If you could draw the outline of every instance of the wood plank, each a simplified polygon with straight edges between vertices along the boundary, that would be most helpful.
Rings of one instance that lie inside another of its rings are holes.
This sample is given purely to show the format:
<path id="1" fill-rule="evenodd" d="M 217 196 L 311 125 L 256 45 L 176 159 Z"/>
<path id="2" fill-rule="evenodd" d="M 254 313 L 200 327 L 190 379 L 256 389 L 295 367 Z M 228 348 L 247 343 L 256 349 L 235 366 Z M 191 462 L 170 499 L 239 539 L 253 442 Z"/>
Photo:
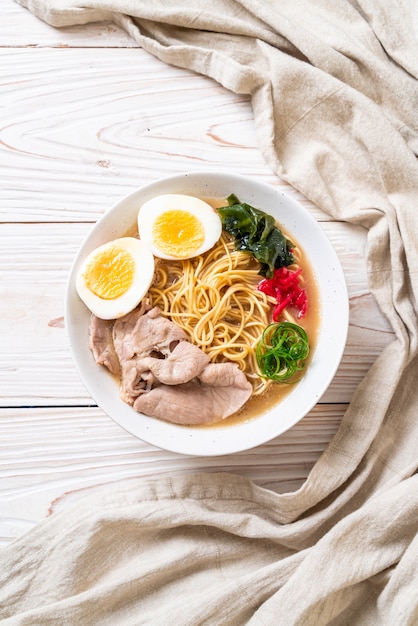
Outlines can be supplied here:
<path id="1" fill-rule="evenodd" d="M 95 487 L 121 480 L 196 472 L 232 472 L 248 477 L 260 485 L 278 492 L 290 491 L 298 488 L 337 430 L 346 407 L 341 405 L 320 405 L 290 430 L 268 443 L 246 452 L 220 457 L 187 457 L 164 451 L 144 443 L 123 431 L 97 408 L 68 408 L 0 409 L 0 544 L 4 545 L 62 506 L 79 498 Z"/>
<path id="2" fill-rule="evenodd" d="M 2 121 L 0 133 L 0 220 L 13 222 L 50 221 L 94 221 L 115 202 L 141 185 L 165 176 L 187 171 L 217 169 L 254 177 L 279 187 L 309 207 L 319 220 L 329 218 L 271 172 L 258 148 L 251 105 L 249 97 L 232 94 L 210 79 L 189 71 L 168 66 L 141 49 L 90 49 L 87 55 L 84 49 L 0 49 L 0 87 L 2 91 Z"/>
<path id="3" fill-rule="evenodd" d="M 36 17 L 23 7 L 11 0 L 2 0 L 0 8 L 0 47 L 38 47 L 45 46 L 58 47 L 81 46 L 85 48 L 96 47 L 138 47 L 137 43 L 115 24 L 107 22 L 60 28 L 54 28 Z"/>
<path id="4" fill-rule="evenodd" d="M 72 261 L 84 237 L 91 228 L 91 224 L 6 224 L 0 225 L 0 282 L 2 293 L 0 300 L 0 316 L 7 331 L 0 335 L 1 406 L 68 405 L 91 404 L 91 400 L 80 381 L 70 354 L 63 320 L 65 288 Z M 365 243 L 365 230 L 336 222 L 327 222 L 322 225 L 336 249 L 349 281 L 351 316 L 348 341 L 341 366 L 321 402 L 349 402 L 356 387 L 384 347 L 393 339 L 393 335 L 369 291 L 362 250 Z"/>

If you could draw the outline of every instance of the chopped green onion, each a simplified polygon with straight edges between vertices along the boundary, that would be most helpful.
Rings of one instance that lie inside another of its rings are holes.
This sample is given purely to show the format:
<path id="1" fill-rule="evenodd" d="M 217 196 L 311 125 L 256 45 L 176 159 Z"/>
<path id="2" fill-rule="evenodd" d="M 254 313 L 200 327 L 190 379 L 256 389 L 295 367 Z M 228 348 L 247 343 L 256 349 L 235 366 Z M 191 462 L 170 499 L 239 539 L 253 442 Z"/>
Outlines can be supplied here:
<path id="1" fill-rule="evenodd" d="M 270 379 L 276 382 L 287 382 L 296 372 L 300 371 L 304 368 L 306 360 L 309 354 L 309 345 L 307 333 L 304 329 L 296 324 L 289 322 L 284 322 L 280 323 L 273 323 L 266 327 L 256 349 L 256 357 L 258 366 L 262 377 Z"/>

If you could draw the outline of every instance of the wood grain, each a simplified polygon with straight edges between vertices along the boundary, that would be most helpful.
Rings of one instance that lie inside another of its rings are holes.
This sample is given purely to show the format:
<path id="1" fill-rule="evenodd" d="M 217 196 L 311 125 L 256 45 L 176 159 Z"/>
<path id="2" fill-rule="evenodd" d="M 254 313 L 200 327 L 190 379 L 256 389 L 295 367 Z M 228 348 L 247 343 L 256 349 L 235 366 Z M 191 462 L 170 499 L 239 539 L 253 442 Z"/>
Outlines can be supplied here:
<path id="1" fill-rule="evenodd" d="M 0 50 L 2 105 L 2 122 L 0 146 L 1 177 L 4 182 L 0 219 L 13 222 L 48 221 L 94 221 L 112 204 L 141 185 L 165 176 L 181 172 L 219 169 L 254 177 L 279 187 L 309 207 L 318 219 L 329 218 L 272 173 L 266 165 L 258 148 L 249 97 L 229 93 L 209 78 L 165 65 L 141 49 L 91 49 L 87 55 L 83 49 L 9 49 Z"/>
<path id="2" fill-rule="evenodd" d="M 161 450 L 140 441 L 124 432 L 97 408 L 61 408 L 11 409 L 2 411 L 0 446 L 0 545 L 24 533 L 38 520 L 44 518 L 59 507 L 78 499 L 97 486 L 123 480 L 201 471 L 210 472 L 227 471 L 245 476 L 263 486 L 281 493 L 298 488 L 338 428 L 345 407 L 337 405 L 318 405 L 308 416 L 280 437 L 255 449 L 230 456 L 212 457 L 186 457 Z"/>

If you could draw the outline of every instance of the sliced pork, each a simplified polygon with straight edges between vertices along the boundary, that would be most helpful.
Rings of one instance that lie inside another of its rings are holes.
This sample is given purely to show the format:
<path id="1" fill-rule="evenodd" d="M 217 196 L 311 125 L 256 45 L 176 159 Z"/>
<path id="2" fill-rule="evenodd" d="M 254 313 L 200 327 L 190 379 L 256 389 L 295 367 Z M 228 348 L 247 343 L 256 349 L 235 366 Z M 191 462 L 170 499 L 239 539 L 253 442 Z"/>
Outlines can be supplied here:
<path id="1" fill-rule="evenodd" d="M 208 364 L 199 377 L 191 382 L 174 386 L 160 385 L 137 397 L 133 405 L 136 410 L 151 416 L 178 424 L 189 425 L 207 424 L 224 419 L 239 410 L 251 396 L 252 388 L 244 373 L 239 370 L 237 365 L 233 363 Z"/>
<path id="2" fill-rule="evenodd" d="M 187 335 L 178 325 L 164 317 L 158 307 L 151 308 L 145 304 L 115 322 L 106 322 L 92 316 L 90 324 L 90 347 L 97 363 L 105 365 L 113 373 L 120 372 L 121 384 L 121 398 L 139 411 L 149 416 L 181 424 L 203 424 L 223 419 L 239 410 L 251 396 L 252 388 L 244 373 L 232 362 L 213 364 L 202 350 L 188 341 Z"/>
<path id="3" fill-rule="evenodd" d="M 89 334 L 89 346 L 93 354 L 95 360 L 97 364 L 104 365 L 113 375 L 119 375 L 120 371 L 120 363 L 114 347 L 112 332 L 113 325 L 113 321 L 103 320 L 92 315 L 90 319 Z"/>
<path id="4" fill-rule="evenodd" d="M 128 403 L 132 405 L 136 397 L 146 389 L 149 389 L 159 383 L 158 379 L 149 367 L 150 359 L 157 361 L 164 360 L 169 357 L 179 342 L 187 340 L 187 335 L 179 326 L 162 316 L 159 308 L 155 307 L 149 310 L 136 309 L 127 315 L 116 320 L 113 327 L 113 340 L 116 353 L 120 362 L 121 374 L 121 397 Z M 148 359 L 148 365 L 144 368 L 142 364 L 144 359 Z"/>
<path id="5" fill-rule="evenodd" d="M 179 385 L 190 381 L 201 373 L 205 366 L 209 364 L 210 358 L 201 349 L 186 341 L 180 341 L 166 358 L 162 359 L 157 357 L 150 356 L 139 359 L 136 364 L 137 371 L 140 376 L 149 379 L 150 374 L 161 383 L 168 385 Z"/>

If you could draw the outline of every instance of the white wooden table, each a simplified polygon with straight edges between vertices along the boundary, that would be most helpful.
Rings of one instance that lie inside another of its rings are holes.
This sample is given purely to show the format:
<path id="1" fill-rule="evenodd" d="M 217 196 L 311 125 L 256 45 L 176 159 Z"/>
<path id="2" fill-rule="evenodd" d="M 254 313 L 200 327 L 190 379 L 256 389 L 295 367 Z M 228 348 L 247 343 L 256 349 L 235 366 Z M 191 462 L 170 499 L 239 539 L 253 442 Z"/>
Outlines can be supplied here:
<path id="1" fill-rule="evenodd" d="M 356 387 L 382 348 L 393 339 L 392 332 L 369 293 L 365 268 L 366 230 L 334 221 L 271 172 L 258 149 L 249 98 L 230 93 L 210 79 L 166 65 L 145 52 L 112 24 L 100 24 L 56 30 L 42 23 L 12 0 L 2 0 L 0 7 L 0 213 L 0 540 L 4 546 L 57 508 L 97 486 L 132 477 L 204 471 L 230 471 L 247 476 L 260 485 L 282 492 L 298 489 L 335 432 Z M 80 381 L 70 355 L 64 323 L 64 294 L 69 269 L 76 251 L 94 222 L 117 200 L 141 185 L 168 174 L 219 168 L 259 179 L 280 188 L 300 201 L 322 225 L 335 247 L 345 271 L 350 297 L 350 325 L 347 347 L 336 377 L 318 405 L 301 422 L 280 437 L 249 452 L 222 457 L 193 458 L 162 451 L 127 434 L 96 407 Z"/>

